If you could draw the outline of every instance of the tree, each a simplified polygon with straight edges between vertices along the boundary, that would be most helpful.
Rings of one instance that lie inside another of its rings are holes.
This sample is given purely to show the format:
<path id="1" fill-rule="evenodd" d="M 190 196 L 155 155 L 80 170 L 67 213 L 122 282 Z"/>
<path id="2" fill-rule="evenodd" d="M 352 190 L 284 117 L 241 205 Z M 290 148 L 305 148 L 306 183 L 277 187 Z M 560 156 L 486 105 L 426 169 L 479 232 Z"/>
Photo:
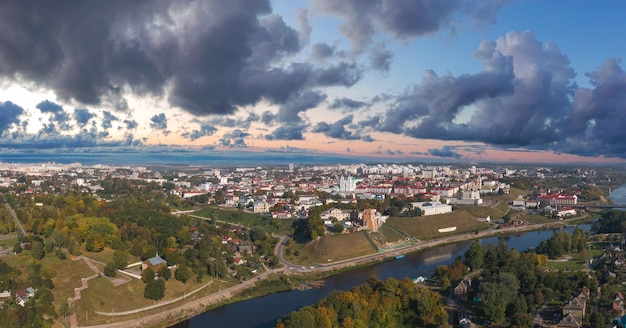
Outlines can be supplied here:
<path id="1" fill-rule="evenodd" d="M 335 222 L 333 226 L 334 231 L 338 233 L 342 233 L 344 229 L 344 226 L 342 222 L 338 221 L 339 222 Z"/>
<path id="2" fill-rule="evenodd" d="M 154 280 L 155 274 L 153 270 L 149 267 L 142 271 L 142 280 L 146 283 L 148 283 Z"/>
<path id="3" fill-rule="evenodd" d="M 31 254 L 32 258 L 39 260 L 41 260 L 45 255 L 44 246 L 42 242 L 41 241 L 33 240 L 31 243 Z"/>
<path id="4" fill-rule="evenodd" d="M 165 284 L 163 280 L 159 279 L 155 280 L 153 280 L 147 283 L 144 290 L 144 297 L 148 299 L 155 300 L 159 300 L 163 298 L 165 294 Z"/>
<path id="5" fill-rule="evenodd" d="M 484 250 L 482 245 L 476 240 L 474 240 L 471 245 L 469 249 L 465 252 L 464 257 L 464 264 L 472 270 L 477 270 L 483 267 L 484 261 Z"/>
<path id="6" fill-rule="evenodd" d="M 159 272 L 159 277 L 166 281 L 167 281 L 171 278 L 172 274 L 170 269 L 167 267 L 163 267 Z"/>
<path id="7" fill-rule="evenodd" d="M 103 250 L 105 246 L 105 239 L 100 233 L 94 232 L 86 239 L 86 242 L 85 246 L 87 251 L 94 252 L 99 252 Z"/>
<path id="8" fill-rule="evenodd" d="M 114 262 L 117 269 L 124 269 L 128 264 L 128 255 L 129 257 L 128 251 L 124 250 L 115 250 L 114 255 L 113 253 L 114 258 Z"/>
<path id="9" fill-rule="evenodd" d="M 16 242 L 14 246 L 13 251 L 14 253 L 18 254 L 22 252 L 22 248 L 20 244 L 20 242 Z"/>
<path id="10" fill-rule="evenodd" d="M 191 273 L 187 266 L 183 264 L 182 264 L 180 265 L 179 265 L 175 272 L 175 279 L 183 283 L 187 283 L 185 282 L 191 277 Z"/>
<path id="11" fill-rule="evenodd" d="M 117 269 L 118 267 L 116 263 L 115 259 L 110 259 L 106 264 L 104 268 L 104 274 L 109 277 L 115 277 L 117 274 Z"/>

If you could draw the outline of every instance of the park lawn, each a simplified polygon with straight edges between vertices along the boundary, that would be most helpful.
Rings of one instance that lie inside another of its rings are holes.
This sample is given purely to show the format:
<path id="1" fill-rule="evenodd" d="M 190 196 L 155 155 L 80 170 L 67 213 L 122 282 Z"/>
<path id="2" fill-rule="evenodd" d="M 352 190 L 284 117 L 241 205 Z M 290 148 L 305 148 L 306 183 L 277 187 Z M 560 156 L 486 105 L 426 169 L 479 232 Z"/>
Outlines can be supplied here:
<path id="1" fill-rule="evenodd" d="M 577 271 L 584 269 L 585 261 L 584 259 L 579 259 L 578 254 L 574 254 L 573 258 L 566 261 L 548 261 L 547 266 L 554 270 L 558 270 L 562 272 L 566 272 Z"/>
<path id="2" fill-rule="evenodd" d="M 390 224 L 409 235 L 420 240 L 427 240 L 454 234 L 482 230 L 490 227 L 490 224 L 479 221 L 472 215 L 465 211 L 434 215 L 408 218 L 400 217 L 392 217 L 387 220 L 387 224 Z M 450 233 L 440 233 L 437 229 L 452 227 L 454 226 L 458 227 L 455 231 Z"/>
<path id="3" fill-rule="evenodd" d="M 144 293 L 145 283 L 139 279 L 132 278 L 130 282 L 115 287 L 106 277 L 92 279 L 88 282 L 89 287 L 81 292 L 82 298 L 76 302 L 76 313 L 79 324 L 86 325 L 102 324 L 146 315 L 163 311 L 163 309 L 170 308 L 179 305 L 179 302 L 159 308 L 130 315 L 125 315 L 114 320 L 109 316 L 96 314 L 95 311 L 108 312 L 114 311 L 119 312 L 131 310 L 148 306 L 153 304 L 152 300 L 144 298 Z M 166 282 L 166 286 L 165 297 L 160 302 L 177 298 L 196 289 L 209 282 L 211 278 L 205 277 L 202 283 L 197 283 L 194 276 L 184 284 L 172 278 Z M 206 295 L 219 289 L 219 282 L 214 279 L 209 288 L 190 296 L 191 299 Z M 228 287 L 233 284 L 224 284 L 222 288 Z"/>
<path id="4" fill-rule="evenodd" d="M 300 255 L 297 257 L 298 263 L 312 265 L 310 264 L 328 263 L 329 259 L 333 261 L 340 261 L 377 252 L 361 231 L 356 233 L 352 233 L 336 235 L 326 235 L 305 244 L 300 251 Z"/>
<path id="5" fill-rule="evenodd" d="M 482 196 L 483 199 L 488 200 L 494 200 L 499 202 L 503 202 L 507 204 L 512 201 L 518 198 L 519 195 L 523 195 L 528 193 L 528 191 L 512 187 L 510 190 L 509 194 L 495 195 L 488 195 Z"/>
<path id="6" fill-rule="evenodd" d="M 504 214 L 506 210 L 500 210 L 499 205 L 495 207 L 485 206 L 463 206 L 457 207 L 457 211 L 463 211 L 467 212 L 475 217 L 480 218 L 484 218 L 488 216 L 493 220 L 497 220 L 501 219 Z"/>
<path id="7" fill-rule="evenodd" d="M 378 249 L 383 249 L 388 247 L 386 243 L 396 243 L 401 241 L 406 237 L 402 233 L 397 230 L 386 224 L 382 224 L 377 232 L 370 232 L 369 235 L 370 239 L 375 243 Z"/>
<path id="8" fill-rule="evenodd" d="M 98 262 L 104 263 L 108 262 L 106 261 L 113 258 L 113 256 L 114 250 L 108 247 L 105 247 L 102 251 L 98 252 L 94 252 L 86 251 L 84 243 L 81 246 L 81 254 L 85 256 Z M 129 260 L 129 264 L 130 263 L 134 262 Z"/>
<path id="9" fill-rule="evenodd" d="M 266 232 L 271 233 L 287 234 L 290 230 L 294 221 L 298 219 L 273 219 L 270 217 L 258 214 L 246 212 L 235 209 L 229 209 L 210 207 L 206 207 L 194 213 L 194 215 L 210 218 L 215 217 L 217 212 L 217 220 L 239 224 L 251 228 L 255 226 L 259 226 L 264 228 Z"/>
<path id="10" fill-rule="evenodd" d="M 78 260 L 71 260 L 69 258 L 53 266 L 56 272 L 56 276 L 52 280 L 55 288 L 51 290 L 54 296 L 57 309 L 70 297 L 74 297 L 74 289 L 82 286 L 81 278 L 88 277 L 94 275 L 95 273 L 82 259 Z"/>
<path id="11" fill-rule="evenodd" d="M 0 247 L 4 248 L 8 248 L 13 249 L 14 245 L 18 242 L 17 237 L 16 235 L 15 237 L 7 239 L 0 240 Z"/>
<path id="12" fill-rule="evenodd" d="M 519 219 L 533 224 L 541 224 L 546 223 L 553 222 L 556 220 L 545 216 L 537 214 L 525 214 L 527 215 L 520 216 Z"/>

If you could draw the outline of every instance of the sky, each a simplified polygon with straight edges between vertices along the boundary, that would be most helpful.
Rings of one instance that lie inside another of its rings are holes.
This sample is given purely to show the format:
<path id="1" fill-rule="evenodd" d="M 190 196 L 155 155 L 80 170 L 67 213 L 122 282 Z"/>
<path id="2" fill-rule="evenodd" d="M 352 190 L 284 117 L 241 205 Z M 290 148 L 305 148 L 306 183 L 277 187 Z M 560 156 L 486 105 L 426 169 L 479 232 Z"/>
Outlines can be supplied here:
<path id="1" fill-rule="evenodd" d="M 34 154 L 100 154 L 120 158 L 120 154 L 166 154 L 173 152 L 209 156 L 244 154 L 256 159 L 293 156 L 398 160 L 447 160 L 463 162 L 626 163 L 626 75 L 622 61 L 626 47 L 619 37 L 625 26 L 626 1 L 455 0 L 119 0 L 97 1 L 69 0 L 0 1 L 0 161 L 14 160 Z"/>

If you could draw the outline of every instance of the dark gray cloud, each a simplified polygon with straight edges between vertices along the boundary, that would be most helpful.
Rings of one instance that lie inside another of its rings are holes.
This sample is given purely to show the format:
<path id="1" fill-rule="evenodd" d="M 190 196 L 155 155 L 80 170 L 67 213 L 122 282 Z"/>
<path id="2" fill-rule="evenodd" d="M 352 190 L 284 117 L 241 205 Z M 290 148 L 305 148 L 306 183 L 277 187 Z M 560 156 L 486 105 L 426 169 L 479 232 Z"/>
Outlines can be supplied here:
<path id="1" fill-rule="evenodd" d="M 228 138 L 232 139 L 243 138 L 250 136 L 250 134 L 244 131 L 237 129 L 236 129 L 232 131 L 224 134 L 224 138 Z"/>
<path id="2" fill-rule="evenodd" d="M 571 113 L 565 122 L 565 126 L 571 134 L 567 139 L 558 142 L 552 147 L 560 151 L 588 156 L 606 155 L 604 156 L 626 158 L 626 145 L 624 141 L 626 137 L 626 101 L 626 74 L 620 66 L 620 60 L 608 59 L 595 70 L 586 74 L 593 88 L 578 88 L 574 94 Z"/>
<path id="3" fill-rule="evenodd" d="M 35 106 L 43 113 L 51 113 L 53 116 L 53 121 L 58 125 L 60 129 L 66 131 L 71 128 L 69 115 L 64 111 L 62 106 L 48 100 L 44 100 Z"/>
<path id="4" fill-rule="evenodd" d="M 51 89 L 63 100 L 74 100 L 83 104 L 106 105 L 119 112 L 129 110 L 124 95 L 126 91 L 139 95 L 168 96 L 169 103 L 196 115 L 231 114 L 237 107 L 255 104 L 264 99 L 279 105 L 299 94 L 310 92 L 314 87 L 332 85 L 352 86 L 361 76 L 360 69 L 352 64 L 340 64 L 330 67 L 317 67 L 310 63 L 298 63 L 295 56 L 308 41 L 310 30 L 305 11 L 299 12 L 300 32 L 287 25 L 280 16 L 272 14 L 269 0 L 234 0 L 227 3 L 217 0 L 193 1 L 114 0 L 102 2 L 85 2 L 77 0 L 63 0 L 54 2 L 12 1 L 0 2 L 0 21 L 4 22 L 0 34 L 0 76 L 19 82 L 31 83 L 37 86 Z M 277 63 L 293 63 L 286 66 Z"/>
<path id="5" fill-rule="evenodd" d="M 301 121 L 299 114 L 317 106 L 326 99 L 326 95 L 315 91 L 310 91 L 296 95 L 292 97 L 279 107 L 278 113 L 275 117 L 278 121 L 292 123 Z"/>
<path id="6" fill-rule="evenodd" d="M 133 120 L 124 120 L 123 122 L 125 125 L 127 130 L 133 130 L 137 128 L 138 126 L 138 125 L 137 121 Z"/>
<path id="7" fill-rule="evenodd" d="M 280 126 L 274 130 L 271 134 L 265 135 L 265 140 L 304 140 L 303 134 L 307 127 L 306 125 L 302 124 L 286 124 Z"/>
<path id="8" fill-rule="evenodd" d="M 167 118 L 165 114 L 164 113 L 160 113 L 153 116 L 152 116 L 150 120 L 151 120 L 150 127 L 156 130 L 166 131 L 167 129 Z"/>
<path id="9" fill-rule="evenodd" d="M 332 57 L 335 52 L 335 47 L 331 46 L 326 43 L 317 43 L 311 46 L 311 56 L 314 60 L 321 61 Z"/>
<path id="10" fill-rule="evenodd" d="M 217 116 L 208 121 L 209 124 L 218 126 L 235 128 L 234 127 L 245 129 L 248 129 L 252 123 L 260 121 L 262 118 L 261 116 L 253 112 L 249 112 L 247 117 L 236 117 L 236 118 L 225 116 Z"/>
<path id="11" fill-rule="evenodd" d="M 79 127 L 81 128 L 88 124 L 91 119 L 96 116 L 95 114 L 91 112 L 87 109 L 81 108 L 76 108 L 74 111 L 74 118 L 76 121 Z"/>
<path id="12" fill-rule="evenodd" d="M 317 123 L 311 130 L 311 132 L 322 133 L 330 138 L 345 140 L 357 140 L 361 138 L 359 135 L 351 131 L 347 130 L 345 126 L 352 123 L 353 119 L 353 115 L 349 115 L 331 124 L 324 122 Z"/>
<path id="13" fill-rule="evenodd" d="M 433 156 L 440 157 L 459 159 L 462 158 L 462 155 L 456 151 L 454 147 L 448 146 L 443 146 L 443 147 L 439 149 L 435 148 L 428 149 L 428 154 Z"/>
<path id="14" fill-rule="evenodd" d="M 120 119 L 109 111 L 103 111 L 103 116 L 101 124 L 101 127 L 106 130 L 111 128 L 112 126 L 112 122 L 117 121 Z"/>
<path id="15" fill-rule="evenodd" d="M 9 101 L 4 102 L 0 102 L 0 135 L 3 135 L 11 126 L 20 124 L 20 117 L 24 112 L 23 108 Z"/>
<path id="16" fill-rule="evenodd" d="M 329 109 L 339 109 L 343 112 L 348 112 L 360 109 L 365 107 L 369 104 L 368 103 L 361 101 L 359 101 L 348 98 L 342 97 L 344 98 L 337 98 L 329 105 Z"/>
<path id="17" fill-rule="evenodd" d="M 219 143 L 223 146 L 231 147 L 236 148 L 244 148 L 248 146 L 245 142 L 245 138 L 250 136 L 250 134 L 246 132 L 239 129 L 234 130 L 226 133 L 219 139 Z"/>
<path id="18" fill-rule="evenodd" d="M 210 136 L 217 132 L 217 128 L 211 125 L 206 124 L 202 124 L 200 128 L 196 130 L 192 130 L 191 132 L 187 132 L 182 134 L 183 137 L 188 138 L 192 141 L 193 141 L 205 136 Z"/>
<path id="19" fill-rule="evenodd" d="M 269 111 L 264 111 L 261 115 L 260 121 L 264 124 L 268 126 L 272 126 L 274 123 L 276 119 L 276 115 Z"/>
<path id="20" fill-rule="evenodd" d="M 370 61 L 372 68 L 378 71 L 383 72 L 388 72 L 390 68 L 393 58 L 393 53 L 381 46 L 376 48 L 372 52 L 370 56 Z"/>
<path id="21" fill-rule="evenodd" d="M 404 94 L 387 100 L 391 104 L 385 113 L 372 116 L 358 123 L 363 127 L 371 127 L 380 131 L 403 134 L 417 138 L 449 140 L 479 141 L 494 145 L 548 148 L 552 143 L 567 137 L 569 133 L 563 123 L 569 114 L 574 88 L 573 79 L 575 74 L 569 65 L 569 59 L 552 43 L 541 44 L 531 32 L 511 32 L 494 42 L 483 42 L 474 55 L 485 63 L 485 71 L 474 74 L 440 76 L 431 71 L 427 71 L 421 84 L 410 87 Z M 461 112 L 467 108 L 471 114 L 463 121 L 459 122 Z"/>
<path id="22" fill-rule="evenodd" d="M 342 21 L 339 27 L 340 31 L 353 42 L 353 48 L 358 51 L 368 47 L 372 42 L 376 33 L 382 29 L 387 34 L 395 38 L 404 40 L 429 34 L 451 27 L 454 14 L 464 14 L 472 20 L 483 22 L 493 20 L 496 13 L 507 1 L 501 0 L 492 0 L 482 1 L 477 5 L 475 1 L 453 0 L 440 0 L 436 1 L 422 0 L 346 0 L 342 1 L 326 0 L 317 0 L 312 2 L 313 7 L 323 12 L 340 17 Z"/>

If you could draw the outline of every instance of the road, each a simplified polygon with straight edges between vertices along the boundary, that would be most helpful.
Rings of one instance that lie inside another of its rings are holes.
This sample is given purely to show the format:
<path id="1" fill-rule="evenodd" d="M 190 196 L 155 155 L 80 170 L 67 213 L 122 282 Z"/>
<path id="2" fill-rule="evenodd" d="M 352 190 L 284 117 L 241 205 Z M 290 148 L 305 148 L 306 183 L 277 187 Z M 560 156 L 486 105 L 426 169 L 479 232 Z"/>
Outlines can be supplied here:
<path id="1" fill-rule="evenodd" d="M 6 201 L 4 204 L 7 209 L 13 218 L 20 231 L 21 235 L 24 236 L 26 235 L 26 231 L 21 223 L 18 218 L 16 214 L 9 204 Z"/>

